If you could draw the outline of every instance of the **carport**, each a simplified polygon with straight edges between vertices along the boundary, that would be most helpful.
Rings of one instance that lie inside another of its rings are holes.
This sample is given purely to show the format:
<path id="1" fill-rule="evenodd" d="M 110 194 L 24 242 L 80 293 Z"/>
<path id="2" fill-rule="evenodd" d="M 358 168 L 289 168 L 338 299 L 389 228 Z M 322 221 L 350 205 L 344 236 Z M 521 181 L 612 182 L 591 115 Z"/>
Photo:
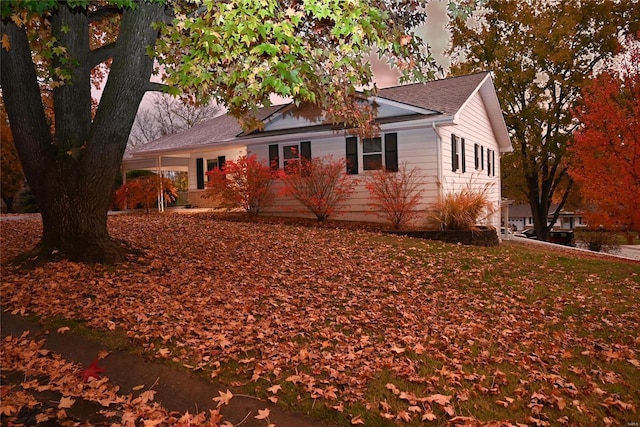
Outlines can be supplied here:
<path id="1" fill-rule="evenodd" d="M 123 181 L 123 184 L 126 183 L 126 175 L 128 171 L 137 170 L 149 170 L 154 172 L 161 177 L 164 177 L 166 172 L 188 172 L 189 157 L 177 155 L 165 155 L 145 157 L 135 157 L 125 154 L 123 159 L 121 168 Z M 159 212 L 164 212 L 165 208 L 164 192 L 160 187 L 158 190 L 158 201 L 157 206 Z"/>

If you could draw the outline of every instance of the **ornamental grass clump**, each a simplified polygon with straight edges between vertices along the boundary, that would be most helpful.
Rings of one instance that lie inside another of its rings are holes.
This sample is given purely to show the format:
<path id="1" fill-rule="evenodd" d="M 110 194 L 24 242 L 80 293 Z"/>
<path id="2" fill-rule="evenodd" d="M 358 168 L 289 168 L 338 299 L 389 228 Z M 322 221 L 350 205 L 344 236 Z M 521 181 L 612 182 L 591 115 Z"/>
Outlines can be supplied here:
<path id="1" fill-rule="evenodd" d="M 477 231 L 479 223 L 484 220 L 495 211 L 495 207 L 489 199 L 487 194 L 492 185 L 487 184 L 481 187 L 476 187 L 470 184 L 456 192 L 450 191 L 440 195 L 429 210 L 428 213 L 427 225 L 431 228 L 443 230 L 470 231 Z"/>

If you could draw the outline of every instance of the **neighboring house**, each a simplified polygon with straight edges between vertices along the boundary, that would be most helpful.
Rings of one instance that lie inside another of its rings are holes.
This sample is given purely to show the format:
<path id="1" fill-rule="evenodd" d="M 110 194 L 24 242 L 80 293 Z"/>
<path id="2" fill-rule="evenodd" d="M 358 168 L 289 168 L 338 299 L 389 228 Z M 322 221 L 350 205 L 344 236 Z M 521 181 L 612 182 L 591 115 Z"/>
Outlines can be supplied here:
<path id="1" fill-rule="evenodd" d="M 367 204 L 368 196 L 362 178 L 382 164 L 390 171 L 406 163 L 409 168 L 420 167 L 424 197 L 420 208 L 427 209 L 440 192 L 455 191 L 467 185 L 490 188 L 488 195 L 497 210 L 486 223 L 500 228 L 500 154 L 513 150 L 492 80 L 488 72 L 423 83 L 398 86 L 378 90 L 377 96 L 367 99 L 376 104 L 380 134 L 377 138 L 361 140 L 347 129 L 339 128 L 323 120 L 321 112 L 313 107 L 290 104 L 263 108 L 258 111 L 258 118 L 264 122 L 264 130 L 244 133 L 235 119 L 227 115 L 217 117 L 174 135 L 166 136 L 139 147 L 126 155 L 122 165 L 125 170 L 137 169 L 174 170 L 188 171 L 189 185 L 188 201 L 192 206 L 211 207 L 211 202 L 203 197 L 207 180 L 206 171 L 246 154 L 254 154 L 264 162 L 273 162 L 282 168 L 286 162 L 299 156 L 344 158 L 350 162 L 349 172 L 359 183 L 356 190 L 337 219 L 377 221 Z M 270 214 L 292 215 L 298 205 L 290 198 L 278 197 Z"/>
<path id="2" fill-rule="evenodd" d="M 515 226 L 518 231 L 534 227 L 532 214 L 530 206 L 527 204 L 519 204 L 517 205 L 512 205 L 509 210 L 509 216 L 508 223 Z M 580 212 L 574 212 L 561 210 L 558 218 L 551 228 L 562 230 L 571 230 L 582 227 L 587 227 Z M 557 205 L 553 205 L 549 208 L 548 221 L 550 222 L 557 207 Z"/>

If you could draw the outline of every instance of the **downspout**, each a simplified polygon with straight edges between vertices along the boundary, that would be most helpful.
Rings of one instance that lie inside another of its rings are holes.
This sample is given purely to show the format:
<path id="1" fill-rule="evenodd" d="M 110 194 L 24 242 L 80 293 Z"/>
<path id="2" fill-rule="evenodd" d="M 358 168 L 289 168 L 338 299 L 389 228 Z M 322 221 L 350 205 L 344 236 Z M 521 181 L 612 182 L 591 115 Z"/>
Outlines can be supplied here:
<path id="1" fill-rule="evenodd" d="M 432 121 L 432 127 L 434 131 L 436 138 L 437 173 L 437 179 L 438 195 L 441 195 L 442 187 L 443 176 L 442 161 L 443 161 L 442 156 L 442 152 L 441 139 L 437 130 L 436 123 Z"/>

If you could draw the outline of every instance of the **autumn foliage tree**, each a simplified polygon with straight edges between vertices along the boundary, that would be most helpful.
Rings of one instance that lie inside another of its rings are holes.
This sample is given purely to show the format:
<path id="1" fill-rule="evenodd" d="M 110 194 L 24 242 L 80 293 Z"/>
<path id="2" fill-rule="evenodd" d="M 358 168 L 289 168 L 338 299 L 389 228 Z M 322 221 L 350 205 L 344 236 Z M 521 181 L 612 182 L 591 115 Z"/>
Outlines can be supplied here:
<path id="1" fill-rule="evenodd" d="M 283 194 L 292 197 L 302 204 L 308 211 L 315 215 L 318 221 L 323 221 L 339 212 L 343 204 L 354 191 L 358 181 L 346 173 L 346 159 L 335 159 L 331 156 L 309 159 L 303 158 L 299 161 L 289 163 L 281 177 L 283 184 Z"/>
<path id="2" fill-rule="evenodd" d="M 256 155 L 244 155 L 234 161 L 226 161 L 222 169 L 216 168 L 206 173 L 209 178 L 206 197 L 212 198 L 219 206 L 229 208 L 240 208 L 251 215 L 257 215 L 273 203 L 275 196 L 273 184 L 278 172 L 273 170 L 267 163 L 258 161 Z"/>
<path id="3" fill-rule="evenodd" d="M 587 208 L 585 216 L 589 225 L 602 225 L 607 228 L 616 228 L 623 227 L 640 232 L 640 40 L 630 38 L 626 44 L 626 49 L 619 57 L 619 61 L 610 63 L 608 69 L 590 82 L 583 91 L 580 105 L 575 109 L 575 117 L 582 124 L 576 132 L 570 145 L 571 162 L 570 175 L 579 185 L 583 201 Z"/>
<path id="4" fill-rule="evenodd" d="M 151 207 L 158 203 L 159 194 L 163 194 L 164 200 L 170 203 L 176 200 L 178 196 L 177 191 L 170 179 L 152 173 L 151 175 L 143 176 L 136 178 L 124 184 L 116 190 L 115 196 L 117 205 L 120 209 L 135 208 L 140 205 L 145 209 L 146 213 L 149 213 Z"/>
<path id="5" fill-rule="evenodd" d="M 367 176 L 365 185 L 369 193 L 369 200 L 368 205 L 374 210 L 374 214 L 384 219 L 396 229 L 400 228 L 408 224 L 420 214 L 418 207 L 423 192 L 421 188 L 422 182 L 420 178 L 418 168 L 408 169 L 406 164 L 402 164 L 398 171 L 388 171 L 384 169 L 377 170 Z"/>

